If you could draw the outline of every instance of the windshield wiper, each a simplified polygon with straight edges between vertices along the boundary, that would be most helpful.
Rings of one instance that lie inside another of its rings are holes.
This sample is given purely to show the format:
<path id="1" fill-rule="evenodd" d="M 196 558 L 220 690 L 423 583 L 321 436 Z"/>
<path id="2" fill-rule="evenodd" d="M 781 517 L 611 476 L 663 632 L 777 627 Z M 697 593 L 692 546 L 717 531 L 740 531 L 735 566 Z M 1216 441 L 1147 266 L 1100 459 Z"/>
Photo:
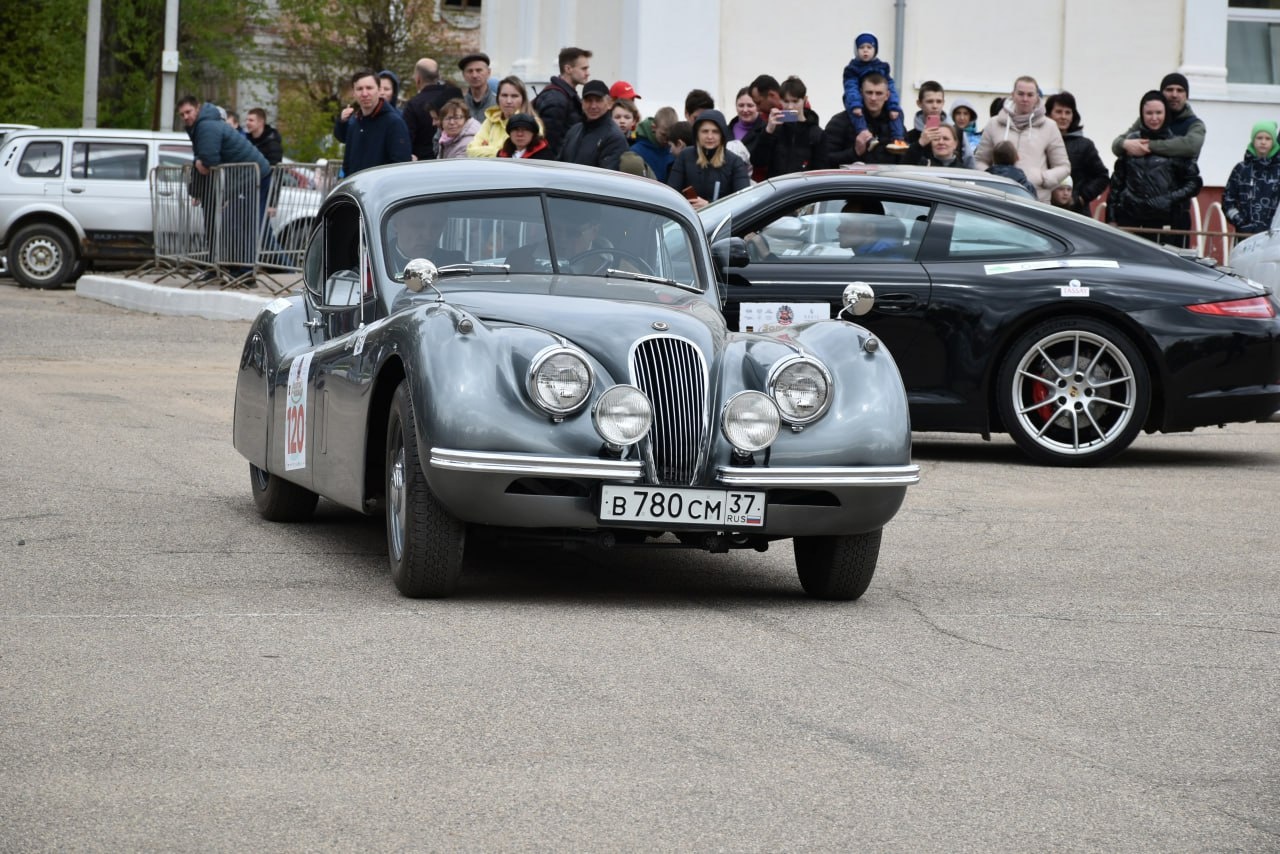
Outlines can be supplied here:
<path id="1" fill-rule="evenodd" d="M 458 274 L 469 275 L 479 272 L 498 272 L 509 273 L 510 269 L 509 265 L 501 264 L 481 264 L 459 263 L 437 267 L 439 275 Z"/>
<path id="2" fill-rule="evenodd" d="M 604 274 L 607 277 L 620 277 L 634 280 L 678 286 L 687 287 L 690 286 L 673 279 L 631 271 L 608 268 Z"/>

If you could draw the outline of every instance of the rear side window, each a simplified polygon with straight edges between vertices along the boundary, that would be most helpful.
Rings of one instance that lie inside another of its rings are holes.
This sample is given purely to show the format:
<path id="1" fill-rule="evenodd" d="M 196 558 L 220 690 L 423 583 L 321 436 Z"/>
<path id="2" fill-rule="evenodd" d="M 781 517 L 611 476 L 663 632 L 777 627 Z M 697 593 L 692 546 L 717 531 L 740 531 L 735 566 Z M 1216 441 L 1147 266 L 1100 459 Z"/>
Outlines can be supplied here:
<path id="1" fill-rule="evenodd" d="M 171 144 L 161 144 L 159 151 L 159 166 L 182 166 L 191 165 L 193 161 L 192 150 L 189 145 Z"/>
<path id="2" fill-rule="evenodd" d="M 61 176 L 63 147 L 62 143 L 54 141 L 34 141 L 27 145 L 18 164 L 18 175 L 25 177 L 48 178 Z"/>
<path id="3" fill-rule="evenodd" d="M 142 144 L 87 142 L 78 142 L 73 145 L 71 172 L 73 178 L 95 180 L 145 180 L 147 176 L 147 146 Z"/>
<path id="4" fill-rule="evenodd" d="M 956 209 L 948 251 L 949 260 L 961 260 L 985 258 L 1037 258 L 1059 254 L 1064 251 L 1064 247 L 1045 235 L 1019 224 L 971 211 Z"/>

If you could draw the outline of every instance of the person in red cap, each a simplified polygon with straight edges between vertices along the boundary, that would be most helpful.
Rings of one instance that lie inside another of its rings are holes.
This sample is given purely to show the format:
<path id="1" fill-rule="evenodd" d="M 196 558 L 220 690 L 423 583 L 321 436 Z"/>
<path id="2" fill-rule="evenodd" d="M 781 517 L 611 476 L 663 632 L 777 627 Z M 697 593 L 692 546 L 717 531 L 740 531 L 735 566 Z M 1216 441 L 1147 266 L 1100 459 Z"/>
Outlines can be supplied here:
<path id="1" fill-rule="evenodd" d="M 612 84 L 609 91 L 610 97 L 614 100 L 624 99 L 634 101 L 642 98 L 629 82 L 620 80 Z"/>

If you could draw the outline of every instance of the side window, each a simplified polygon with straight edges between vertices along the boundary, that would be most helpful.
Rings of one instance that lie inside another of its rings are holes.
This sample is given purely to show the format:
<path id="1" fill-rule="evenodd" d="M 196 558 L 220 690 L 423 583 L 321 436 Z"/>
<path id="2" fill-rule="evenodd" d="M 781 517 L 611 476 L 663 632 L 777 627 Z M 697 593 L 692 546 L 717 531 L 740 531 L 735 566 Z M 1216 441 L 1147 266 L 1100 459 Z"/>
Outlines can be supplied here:
<path id="1" fill-rule="evenodd" d="M 48 178 L 61 176 L 63 148 L 61 142 L 51 141 L 36 141 L 28 144 L 22 155 L 17 168 L 19 175 L 23 177 Z"/>
<path id="2" fill-rule="evenodd" d="M 762 241 L 747 233 L 748 248 L 754 260 L 803 264 L 808 263 L 910 261 L 914 259 L 923 236 L 931 207 L 916 202 L 866 196 L 849 196 L 823 200 L 780 212 L 756 230 Z"/>
<path id="3" fill-rule="evenodd" d="M 162 166 L 184 166 L 192 164 L 193 158 L 191 147 L 178 144 L 165 144 L 160 145 L 158 155 L 158 164 Z"/>
<path id="4" fill-rule="evenodd" d="M 145 180 L 147 176 L 147 145 L 141 144 L 86 142 L 78 142 L 73 145 L 71 172 L 73 178 L 96 180 Z"/>
<path id="5" fill-rule="evenodd" d="M 1019 224 L 973 211 L 954 209 L 952 230 L 946 256 L 948 260 L 962 260 L 990 258 L 1037 258 L 1063 253 L 1064 247 L 1050 237 Z"/>

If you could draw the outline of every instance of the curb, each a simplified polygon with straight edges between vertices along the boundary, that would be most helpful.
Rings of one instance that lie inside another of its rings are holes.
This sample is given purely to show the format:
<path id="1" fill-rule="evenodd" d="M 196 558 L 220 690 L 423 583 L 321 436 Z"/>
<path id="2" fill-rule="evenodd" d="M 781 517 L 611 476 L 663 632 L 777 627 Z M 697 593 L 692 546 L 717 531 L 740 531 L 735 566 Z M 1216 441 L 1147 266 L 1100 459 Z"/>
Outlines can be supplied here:
<path id="1" fill-rule="evenodd" d="M 84 275 L 78 281 L 75 289 L 77 296 L 93 299 L 130 310 L 166 315 L 198 316 L 214 320 L 252 320 L 272 299 L 267 297 L 220 291 L 203 291 L 161 286 L 118 277 L 91 275 Z"/>

